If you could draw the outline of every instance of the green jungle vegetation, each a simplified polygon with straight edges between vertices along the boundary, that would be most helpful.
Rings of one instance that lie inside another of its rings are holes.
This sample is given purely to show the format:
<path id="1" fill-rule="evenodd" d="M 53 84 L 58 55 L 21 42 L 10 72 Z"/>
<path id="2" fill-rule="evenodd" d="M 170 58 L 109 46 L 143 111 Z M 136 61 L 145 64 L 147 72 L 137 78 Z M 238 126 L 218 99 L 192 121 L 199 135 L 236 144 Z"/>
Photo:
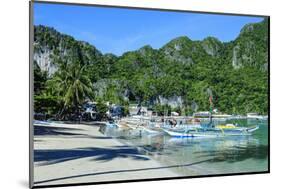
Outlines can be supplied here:
<path id="1" fill-rule="evenodd" d="M 221 112 L 232 114 L 245 114 L 249 112 L 256 112 L 262 114 L 268 114 L 268 22 L 266 19 L 259 23 L 245 25 L 236 39 L 224 44 L 214 37 L 208 37 L 201 41 L 193 41 L 184 35 L 172 40 L 159 49 L 155 49 L 147 45 L 135 51 L 127 52 L 120 56 L 112 54 L 103 54 L 92 45 L 86 42 L 76 40 L 72 37 L 58 32 L 53 28 L 40 25 L 34 27 L 34 53 L 37 57 L 34 61 L 34 111 L 43 113 L 60 118 L 67 114 L 80 111 L 82 105 L 86 100 L 97 101 L 99 111 L 106 112 L 105 102 L 109 102 L 122 105 L 127 108 L 130 103 L 140 103 L 148 105 L 157 112 L 163 112 L 166 108 L 170 111 L 176 111 L 184 115 L 190 114 L 195 111 L 204 111 L 209 110 L 209 96 L 212 95 L 214 106 Z M 181 98 L 181 104 L 177 107 L 171 107 L 166 104 L 160 103 L 162 98 Z M 38 56 L 42 57 L 44 55 L 48 57 L 48 64 L 40 66 Z"/>

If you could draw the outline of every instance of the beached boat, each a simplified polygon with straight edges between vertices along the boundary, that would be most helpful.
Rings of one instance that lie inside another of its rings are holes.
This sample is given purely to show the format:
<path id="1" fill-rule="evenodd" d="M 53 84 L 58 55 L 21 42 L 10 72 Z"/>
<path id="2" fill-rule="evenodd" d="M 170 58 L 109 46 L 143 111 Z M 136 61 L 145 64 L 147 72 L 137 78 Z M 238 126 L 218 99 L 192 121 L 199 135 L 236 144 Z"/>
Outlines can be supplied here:
<path id="1" fill-rule="evenodd" d="M 152 127 L 147 124 L 143 122 L 138 121 L 126 120 L 128 119 L 116 122 L 110 122 L 106 124 L 107 127 L 112 128 L 120 129 L 125 130 L 130 130 L 130 134 L 133 135 L 139 136 L 146 135 L 152 135 L 161 134 L 163 131 L 156 128 Z"/>
<path id="2" fill-rule="evenodd" d="M 143 130 L 141 131 L 146 134 L 153 134 L 151 135 L 161 134 L 162 133 L 161 130 L 153 129 L 154 128 L 149 128 L 142 126 L 138 127 Z"/>
<path id="3" fill-rule="evenodd" d="M 220 125 L 213 127 L 203 127 L 199 129 L 191 129 L 179 130 L 175 130 L 163 129 L 163 131 L 171 136 L 176 137 L 216 137 L 235 136 L 241 136 L 250 135 L 259 128 L 259 126 L 247 127 L 238 127 L 234 125 L 230 124 L 226 125 Z"/>

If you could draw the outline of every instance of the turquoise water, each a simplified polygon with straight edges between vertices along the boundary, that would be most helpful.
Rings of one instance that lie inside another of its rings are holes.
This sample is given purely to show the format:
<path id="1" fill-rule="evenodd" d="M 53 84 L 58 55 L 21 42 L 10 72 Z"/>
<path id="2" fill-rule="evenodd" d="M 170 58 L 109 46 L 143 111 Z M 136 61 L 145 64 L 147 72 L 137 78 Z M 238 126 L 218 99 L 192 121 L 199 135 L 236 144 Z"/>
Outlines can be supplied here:
<path id="1" fill-rule="evenodd" d="M 132 137 L 128 131 L 123 131 L 115 129 L 110 129 L 103 133 L 108 136 L 113 136 L 117 137 L 119 141 L 128 145 L 138 147 L 141 152 L 160 162 L 164 166 L 173 166 L 172 170 L 180 175 L 185 176 L 216 174 L 238 173 L 251 172 L 259 172 L 268 170 L 268 121 L 262 121 L 245 119 L 243 120 L 235 120 L 225 121 L 228 123 L 234 123 L 243 126 L 248 126 L 259 125 L 260 128 L 250 136 L 233 136 L 218 138 L 174 138 L 164 134 L 151 136 L 152 135 L 147 135 Z"/>

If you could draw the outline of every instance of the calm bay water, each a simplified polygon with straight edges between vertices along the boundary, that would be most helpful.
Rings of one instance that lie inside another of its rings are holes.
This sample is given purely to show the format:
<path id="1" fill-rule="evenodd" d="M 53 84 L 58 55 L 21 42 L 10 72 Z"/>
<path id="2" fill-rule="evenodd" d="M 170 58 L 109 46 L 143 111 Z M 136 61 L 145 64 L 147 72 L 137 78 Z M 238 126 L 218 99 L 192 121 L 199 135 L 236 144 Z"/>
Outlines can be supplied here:
<path id="1" fill-rule="evenodd" d="M 253 172 L 268 171 L 268 122 L 250 119 L 245 119 L 243 120 L 230 120 L 226 123 L 235 123 L 241 126 L 248 126 L 259 125 L 260 128 L 250 136 L 234 136 L 218 138 L 174 138 L 164 134 L 151 136 L 152 135 L 144 135 L 141 137 L 131 137 L 129 131 L 122 131 L 115 129 L 108 129 L 104 134 L 108 136 L 115 136 L 119 141 L 128 145 L 138 147 L 143 153 L 160 162 L 163 166 L 172 166 L 172 170 L 184 176 L 218 174 Z"/>

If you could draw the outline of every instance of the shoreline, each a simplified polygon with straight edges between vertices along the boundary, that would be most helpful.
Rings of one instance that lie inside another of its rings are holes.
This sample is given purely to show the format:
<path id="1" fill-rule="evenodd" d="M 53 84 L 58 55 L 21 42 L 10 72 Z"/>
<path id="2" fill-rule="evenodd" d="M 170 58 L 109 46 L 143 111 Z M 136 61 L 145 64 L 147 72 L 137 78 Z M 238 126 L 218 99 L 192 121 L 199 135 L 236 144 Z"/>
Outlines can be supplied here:
<path id="1" fill-rule="evenodd" d="M 107 137 L 98 131 L 99 127 L 80 124 L 54 124 L 47 126 L 35 126 L 34 145 L 34 186 L 60 184 L 69 184 L 91 182 L 98 182 L 120 180 L 129 180 L 170 177 L 176 177 L 181 176 L 159 162 L 150 156 L 140 153 L 137 148 L 121 142 L 117 139 L 111 137 Z"/>
<path id="2" fill-rule="evenodd" d="M 34 166 L 35 184 L 37 186 L 60 184 L 73 184 L 77 183 L 121 181 L 160 178 L 167 178 L 212 175 L 220 174 L 226 174 L 252 171 L 252 172 L 265 170 L 266 166 L 266 157 L 264 157 L 264 152 L 267 148 L 267 144 L 262 144 L 257 146 L 257 140 L 246 140 L 240 143 L 249 145 L 249 149 L 235 147 L 241 144 L 234 139 L 226 142 L 219 140 L 212 144 L 216 146 L 211 150 L 224 149 L 216 154 L 209 154 L 209 149 L 204 141 L 193 141 L 196 146 L 185 151 L 178 151 L 177 145 L 173 148 L 174 144 L 185 145 L 186 141 L 176 140 L 171 141 L 171 137 L 165 136 L 158 138 L 143 137 L 130 140 L 122 137 L 113 137 L 110 133 L 107 135 L 100 131 L 100 126 L 96 125 L 50 123 L 46 125 L 35 126 L 34 144 L 35 160 Z M 244 157 L 249 150 L 260 155 L 254 159 Z M 194 156 L 189 156 L 191 151 L 195 155 L 198 147 L 202 148 L 199 154 Z M 234 162 L 229 161 L 232 157 L 238 160 Z M 171 145 L 165 148 L 166 142 Z M 175 157 L 170 159 L 171 152 Z M 182 158 L 185 153 L 187 158 Z M 221 158 L 226 158 L 223 162 Z M 254 165 L 249 167 L 250 163 Z M 262 156 L 264 160 L 261 160 Z"/>

